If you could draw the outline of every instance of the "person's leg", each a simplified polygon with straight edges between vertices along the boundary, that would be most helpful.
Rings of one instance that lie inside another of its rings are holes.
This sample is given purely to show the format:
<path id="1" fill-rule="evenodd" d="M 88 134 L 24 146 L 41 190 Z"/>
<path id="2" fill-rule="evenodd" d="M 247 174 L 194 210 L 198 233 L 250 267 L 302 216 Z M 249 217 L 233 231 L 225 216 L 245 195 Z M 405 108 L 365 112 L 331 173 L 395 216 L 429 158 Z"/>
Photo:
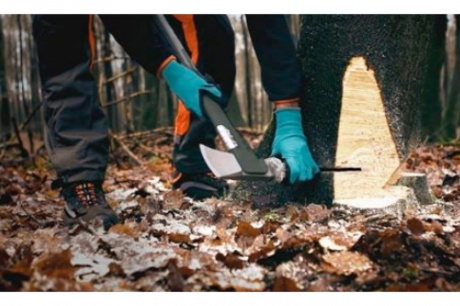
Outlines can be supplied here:
<path id="1" fill-rule="evenodd" d="M 65 183 L 71 183 L 86 180 L 103 181 L 108 160 L 108 129 L 105 116 L 98 102 L 96 84 L 90 72 L 91 58 L 91 49 L 90 36 L 88 31 L 89 19 L 88 15 L 36 15 L 33 19 L 33 30 L 38 52 L 40 72 L 43 91 L 44 104 L 46 145 L 52 162 L 60 178 Z"/>
<path id="2" fill-rule="evenodd" d="M 104 178 L 108 160 L 108 129 L 105 115 L 98 102 L 96 84 L 90 72 L 94 43 L 89 27 L 90 19 L 89 15 L 34 15 L 33 20 L 33 33 L 37 48 L 44 103 L 45 124 L 45 144 L 52 163 L 64 187 L 63 194 L 66 201 L 66 215 L 72 219 L 107 214 L 107 218 L 102 216 L 103 222 L 107 225 L 117 221 L 113 212 L 107 207 L 102 193 L 101 184 Z M 88 211 L 88 206 L 101 206 L 99 209 Z M 88 196 L 88 200 L 83 201 L 78 197 L 82 194 Z"/>
<path id="3" fill-rule="evenodd" d="M 170 21 L 173 27 L 183 41 L 189 52 L 192 59 L 202 73 L 209 76 L 220 88 L 224 97 L 223 101 L 227 102 L 233 90 L 235 75 L 234 34 L 227 16 L 223 15 L 175 15 Z M 216 132 L 212 124 L 204 118 L 199 118 L 185 108 L 180 102 L 175 124 L 175 141 L 173 155 L 173 162 L 176 172 L 173 179 L 174 187 L 180 188 L 187 194 L 196 198 L 215 196 L 220 196 L 228 187 L 225 182 L 208 176 L 209 170 L 199 150 L 199 144 L 203 144 L 214 149 Z"/>
<path id="4" fill-rule="evenodd" d="M 234 35 L 230 24 L 226 16 L 218 15 L 187 15 L 177 15 L 175 17 L 180 21 L 184 32 L 186 45 L 190 52 L 192 58 L 200 71 L 205 75 L 211 76 L 215 83 L 218 84 L 224 96 L 224 100 L 228 101 L 233 89 L 235 74 Z M 210 147 L 214 147 L 214 141 L 216 134 L 215 130 L 211 123 L 205 119 L 200 119 L 181 105 L 178 110 L 175 126 L 175 145 L 173 157 L 174 165 L 179 172 L 186 173 L 199 173 L 208 172 L 209 170 L 199 151 L 199 145 L 200 143 Z"/>

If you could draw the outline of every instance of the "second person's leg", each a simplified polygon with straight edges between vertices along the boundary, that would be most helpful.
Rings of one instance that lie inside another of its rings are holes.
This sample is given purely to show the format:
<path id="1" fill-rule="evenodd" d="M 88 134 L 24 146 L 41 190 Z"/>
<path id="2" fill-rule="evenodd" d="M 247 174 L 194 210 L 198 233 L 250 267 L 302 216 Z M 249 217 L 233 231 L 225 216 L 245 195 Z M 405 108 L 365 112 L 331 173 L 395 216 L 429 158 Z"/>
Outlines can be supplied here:
<path id="1" fill-rule="evenodd" d="M 211 77 L 220 88 L 224 97 L 223 102 L 227 103 L 233 90 L 235 77 L 235 55 L 234 34 L 229 21 L 226 15 L 174 15 L 174 17 L 168 17 L 171 24 L 191 56 L 192 60 L 203 74 Z M 202 198 L 222 195 L 229 186 L 222 180 L 218 180 L 209 175 L 210 171 L 203 158 L 199 149 L 199 144 L 203 144 L 214 149 L 216 132 L 212 124 L 204 118 L 199 118 L 185 108 L 180 101 L 175 124 L 175 139 L 173 157 L 174 166 L 176 170 L 173 176 L 173 187 L 182 189 L 189 197 Z"/>

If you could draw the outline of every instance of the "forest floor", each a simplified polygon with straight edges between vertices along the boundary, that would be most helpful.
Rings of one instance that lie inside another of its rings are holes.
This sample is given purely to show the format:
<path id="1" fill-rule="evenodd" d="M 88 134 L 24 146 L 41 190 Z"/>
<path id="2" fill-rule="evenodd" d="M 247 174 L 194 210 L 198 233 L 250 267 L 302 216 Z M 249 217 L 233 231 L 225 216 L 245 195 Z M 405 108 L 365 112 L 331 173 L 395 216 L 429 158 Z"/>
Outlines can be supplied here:
<path id="1" fill-rule="evenodd" d="M 121 147 L 113 151 L 104 187 L 111 205 L 123 219 L 123 224 L 114 226 L 107 232 L 99 228 L 83 224 L 69 230 L 62 225 L 63 203 L 58 190 L 51 190 L 51 182 L 55 176 L 44 153 L 26 162 L 21 161 L 11 152 L 7 153 L 0 164 L 0 291 L 271 291 L 460 291 L 460 148 L 452 145 L 435 145 L 421 147 L 409 157 L 407 168 L 426 173 L 432 191 L 437 200 L 434 204 L 406 210 L 401 217 L 389 214 L 371 215 L 338 207 L 329 208 L 321 204 L 299 205 L 290 203 L 282 207 L 253 208 L 250 201 L 236 201 L 229 199 L 211 199 L 204 201 L 194 201 L 171 189 L 168 180 L 172 134 L 166 129 L 129 138 L 117 138 L 145 164 L 137 165 Z M 258 134 L 247 131 L 244 135 L 255 145 L 261 140 Z"/>

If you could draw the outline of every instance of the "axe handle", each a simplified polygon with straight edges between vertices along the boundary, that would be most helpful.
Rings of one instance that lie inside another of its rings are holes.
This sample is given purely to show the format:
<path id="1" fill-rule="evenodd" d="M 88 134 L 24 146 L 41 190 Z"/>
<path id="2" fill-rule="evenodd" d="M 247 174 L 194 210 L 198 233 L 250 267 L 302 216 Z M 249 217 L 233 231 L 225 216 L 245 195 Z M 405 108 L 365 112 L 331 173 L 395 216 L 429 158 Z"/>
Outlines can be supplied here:
<path id="1" fill-rule="evenodd" d="M 160 30 L 163 34 L 170 46 L 172 47 L 174 55 L 175 55 L 181 64 L 192 70 L 200 76 L 204 77 L 198 70 L 193 63 L 190 57 L 184 48 L 182 44 L 166 19 L 164 15 L 158 14 L 160 15 L 154 15 L 154 18 Z"/>

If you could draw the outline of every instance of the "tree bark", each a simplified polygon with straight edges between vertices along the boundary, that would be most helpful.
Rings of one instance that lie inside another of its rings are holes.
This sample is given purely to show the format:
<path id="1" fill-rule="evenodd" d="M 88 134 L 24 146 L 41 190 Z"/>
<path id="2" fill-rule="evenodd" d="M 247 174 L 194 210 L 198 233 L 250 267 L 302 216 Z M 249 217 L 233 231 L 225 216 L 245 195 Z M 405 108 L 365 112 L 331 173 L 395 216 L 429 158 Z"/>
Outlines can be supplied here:
<path id="1" fill-rule="evenodd" d="M 249 196 L 258 204 L 281 204 L 291 201 L 303 203 L 333 203 L 339 198 L 337 181 L 350 188 L 342 188 L 340 192 L 352 197 L 353 190 L 358 198 L 365 188 L 384 188 L 386 177 L 390 178 L 397 166 L 420 141 L 421 131 L 421 106 L 428 102 L 429 95 L 426 86 L 432 82 L 428 74 L 432 55 L 437 48 L 439 19 L 444 17 L 429 15 L 310 15 L 301 17 L 302 24 L 298 52 L 304 77 L 303 104 L 302 108 L 304 128 L 312 154 L 319 166 L 326 167 L 355 166 L 362 167 L 363 174 L 331 173 L 321 173 L 313 181 L 292 186 L 261 183 L 246 183 L 238 189 L 237 195 Z M 270 155 L 274 129 L 272 124 L 267 131 L 258 152 L 259 156 L 266 157 Z M 361 146 L 372 152 L 363 158 L 357 158 Z M 364 112 L 356 108 L 356 103 L 366 109 L 371 102 L 373 106 Z M 366 175 L 375 176 L 375 181 L 366 182 Z M 374 174 L 375 170 L 383 171 L 386 175 Z M 374 111 L 373 107 L 380 107 L 382 111 Z M 351 156 L 346 150 L 354 150 Z M 340 140 L 339 136 L 347 140 Z"/>
<path id="2" fill-rule="evenodd" d="M 1 123 L 0 128 L 1 136 L 0 140 L 10 137 L 7 135 L 10 131 L 10 124 L 9 105 L 6 88 L 6 79 L 4 63 L 5 61 L 4 50 L 4 46 L 3 23 L 3 19 L 0 14 L 0 121 Z"/>
<path id="3" fill-rule="evenodd" d="M 460 122 L 460 55 L 460 33 L 459 29 L 460 25 L 460 15 L 455 15 L 456 28 L 455 61 L 453 76 L 452 81 L 452 85 L 448 94 L 446 108 L 443 113 L 442 119 L 442 137 L 446 140 L 452 139 L 456 137 L 456 129 Z"/>
<path id="4" fill-rule="evenodd" d="M 253 122 L 252 118 L 253 114 L 252 105 L 252 87 L 251 82 L 253 81 L 251 78 L 251 68 L 250 61 L 251 61 L 249 41 L 249 35 L 246 23 L 242 15 L 241 20 L 243 26 L 242 29 L 244 40 L 245 67 L 245 83 L 246 87 L 247 107 L 247 118 L 249 127 L 253 127 Z"/>
<path id="5" fill-rule="evenodd" d="M 31 94 L 32 108 L 38 107 L 42 103 L 40 83 L 40 79 L 38 61 L 38 57 L 33 36 L 29 34 L 29 41 L 31 76 L 30 74 L 31 91 L 30 96 Z M 34 129 L 37 134 L 40 138 L 43 137 L 42 128 L 44 121 L 43 111 L 37 111 L 38 115 L 34 115 Z M 30 15 L 27 16 L 28 33 L 32 33 L 32 19 Z"/>

